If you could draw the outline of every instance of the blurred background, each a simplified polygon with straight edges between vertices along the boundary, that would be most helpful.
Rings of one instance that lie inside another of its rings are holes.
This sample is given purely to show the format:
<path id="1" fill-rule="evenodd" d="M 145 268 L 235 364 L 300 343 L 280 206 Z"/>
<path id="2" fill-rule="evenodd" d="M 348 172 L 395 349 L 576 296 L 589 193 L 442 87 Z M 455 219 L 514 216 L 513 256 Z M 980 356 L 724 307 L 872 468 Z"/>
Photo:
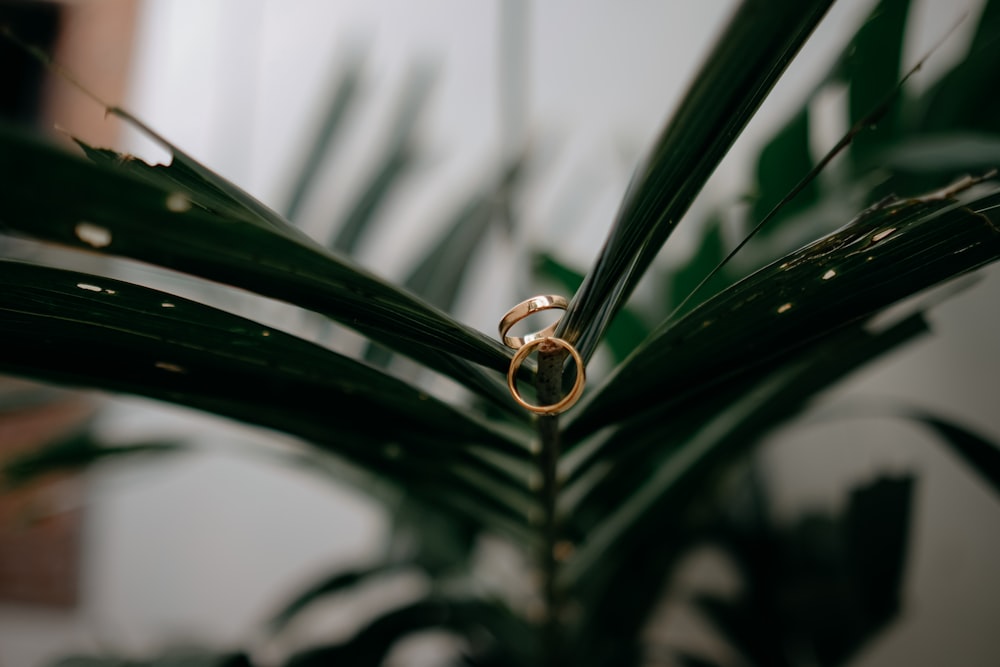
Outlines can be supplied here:
<path id="1" fill-rule="evenodd" d="M 104 99 L 120 104 L 201 162 L 319 235 L 352 203 L 392 143 L 387 133 L 414 81 L 430 78 L 414 124 L 413 167 L 377 212 L 375 240 L 358 248 L 357 260 L 381 276 L 398 280 L 459 202 L 506 160 L 528 148 L 533 156 L 531 176 L 518 201 L 516 234 L 497 238 L 454 314 L 492 336 L 499 314 L 532 289 L 518 249 L 538 244 L 584 271 L 599 249 L 635 165 L 656 135 L 732 10 L 734 2 L 463 0 L 84 0 L 54 4 L 4 0 L 0 12 L 34 27 L 27 37 L 52 49 L 57 59 Z M 140 656 L 174 643 L 236 647 L 249 642 L 259 624 L 297 587 L 340 564 L 362 561 L 381 546 L 386 536 L 383 510 L 362 495 L 246 455 L 255 443 L 273 443 L 271 434 L 136 398 L 55 394 L 24 423 L 0 418 L 0 456 L 29 447 L 97 408 L 102 431 L 120 441 L 160 434 L 198 442 L 198 453 L 103 465 L 84 475 L 49 479 L 17 496 L 0 499 L 0 667 L 35 667 L 66 653 L 105 650 Z M 904 616 L 857 660 L 857 665 L 994 665 L 1000 653 L 994 619 L 1000 617 L 1000 529 L 998 500 L 925 435 L 903 423 L 816 420 L 776 435 L 765 451 L 780 512 L 838 505 L 850 484 L 886 470 L 918 471 Z M 998 271 L 989 269 L 981 282 L 931 313 L 935 333 L 832 391 L 831 401 L 891 396 L 930 406 L 998 439 Z M 693 211 L 736 200 L 748 190 L 754 151 L 808 93 L 874 3 L 848 0 L 837 3 L 700 197 Z M 68 134 L 154 162 L 168 159 L 162 150 L 63 82 L 45 76 L 22 86 L 6 113 L 34 118 L 40 130 L 69 146 Z M 361 74 L 347 127 L 332 158 L 314 164 L 322 195 L 295 205 L 294 183 L 342 76 L 354 66 Z M 961 18 L 980 9 L 976 0 L 917 1 L 904 64 L 912 65 Z M 912 80 L 921 87 L 963 54 L 966 20 Z M 243 313 L 271 307 L 270 321 L 283 325 L 281 308 L 229 292 L 210 296 Z M 682 227 L 659 258 L 665 262 L 683 259 L 695 237 Z M 815 129 L 816 146 L 829 147 L 844 129 L 832 121 Z M 130 266 L 133 278 L 154 282 L 164 277 Z M 22 444 L 13 433 L 32 433 Z"/>

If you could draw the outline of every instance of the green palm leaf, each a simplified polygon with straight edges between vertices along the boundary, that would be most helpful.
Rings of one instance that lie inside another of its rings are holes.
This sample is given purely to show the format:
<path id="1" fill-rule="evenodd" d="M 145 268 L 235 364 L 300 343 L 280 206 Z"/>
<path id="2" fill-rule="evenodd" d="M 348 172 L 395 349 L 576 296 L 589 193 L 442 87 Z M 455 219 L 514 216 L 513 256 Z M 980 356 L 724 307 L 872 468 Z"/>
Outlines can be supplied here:
<path id="1" fill-rule="evenodd" d="M 832 4 L 825 0 L 811 0 L 807 2 L 741 3 L 678 108 L 636 174 L 599 256 L 559 326 L 556 334 L 574 343 L 586 360 L 593 353 L 603 333 L 703 186 L 787 66 Z"/>
<path id="2" fill-rule="evenodd" d="M 428 493 L 456 495 L 477 506 L 483 503 L 507 514 L 512 521 L 524 521 L 532 507 L 523 482 L 475 450 L 491 450 L 513 460 L 526 459 L 527 451 L 521 443 L 392 377 L 326 349 L 260 324 L 169 294 L 102 277 L 5 261 L 0 272 L 0 311 L 5 325 L 0 330 L 0 370 L 60 384 L 92 386 L 106 391 L 131 393 L 180 404 L 295 435 L 377 474 L 400 482 L 415 469 L 424 469 Z"/>
<path id="3" fill-rule="evenodd" d="M 2 223 L 7 228 L 35 238 L 143 261 L 225 283 L 325 314 L 462 382 L 452 356 L 505 372 L 511 353 L 506 347 L 452 319 L 412 295 L 331 254 L 273 213 L 264 218 L 246 209 L 210 184 L 203 184 L 185 162 L 178 167 L 152 167 L 131 160 L 124 163 L 126 173 L 105 166 L 88 164 L 56 149 L 44 146 L 8 129 L 0 132 L 0 175 L 10 188 Z M 141 180 L 131 175 L 139 171 Z"/>
<path id="4" fill-rule="evenodd" d="M 961 201 L 937 194 L 882 203 L 870 209 L 846 227 L 766 267 L 714 297 L 676 323 L 667 322 L 622 364 L 566 429 L 571 442 L 608 423 L 661 403 L 681 403 L 712 389 L 718 382 L 770 364 L 772 360 L 935 284 L 994 261 L 1000 252 L 997 210 L 998 192 L 993 188 L 985 193 L 966 194 Z"/>

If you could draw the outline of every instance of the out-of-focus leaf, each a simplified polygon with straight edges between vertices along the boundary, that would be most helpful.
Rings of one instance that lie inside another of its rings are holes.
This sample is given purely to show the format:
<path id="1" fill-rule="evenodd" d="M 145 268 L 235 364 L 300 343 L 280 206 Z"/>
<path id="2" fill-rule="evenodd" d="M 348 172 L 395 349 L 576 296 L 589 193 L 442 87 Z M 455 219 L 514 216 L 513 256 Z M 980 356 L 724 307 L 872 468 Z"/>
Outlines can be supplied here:
<path id="1" fill-rule="evenodd" d="M 832 4 L 829 0 L 787 1 L 767 3 L 745 2 L 739 6 L 674 115 L 635 174 L 606 242 L 555 333 L 574 344 L 586 360 L 592 355 L 606 329 L 685 212 L 786 67 Z"/>
<path id="2" fill-rule="evenodd" d="M 413 133 L 416 122 L 428 96 L 433 80 L 433 71 L 426 67 L 418 67 L 415 72 L 406 78 L 406 87 L 389 134 L 390 139 L 367 182 L 362 188 L 353 204 L 349 208 L 344 219 L 337 224 L 329 244 L 333 250 L 349 255 L 353 255 L 380 208 L 390 196 L 393 190 L 411 167 L 414 160 Z"/>
<path id="3" fill-rule="evenodd" d="M 381 615 L 345 641 L 339 644 L 310 648 L 295 654 L 282 667 L 327 667 L 333 665 L 349 665 L 353 667 L 379 667 L 394 645 L 403 638 L 425 630 L 438 628 L 466 634 L 478 626 L 474 608 L 484 603 L 448 600 L 443 598 L 430 597 L 392 610 Z"/>
<path id="4" fill-rule="evenodd" d="M 1000 445 L 972 428 L 961 424 L 955 420 L 926 408 L 904 405 L 892 401 L 871 399 L 860 403 L 851 402 L 826 409 L 821 416 L 822 419 L 867 417 L 874 418 L 896 418 L 912 422 L 929 430 L 941 439 L 943 443 L 996 493 L 1000 493 Z"/>
<path id="5" fill-rule="evenodd" d="M 561 573 L 567 584 L 585 575 L 589 569 L 601 567 L 600 563 L 608 550 L 621 547 L 620 543 L 628 533 L 638 533 L 640 525 L 648 527 L 655 515 L 654 507 L 662 504 L 667 496 L 676 497 L 674 490 L 682 488 L 680 482 L 696 468 L 702 468 L 723 451 L 723 443 L 731 443 L 763 413 L 763 407 L 774 402 L 776 397 L 786 391 L 792 380 L 801 376 L 802 366 L 790 366 L 770 375 L 751 390 L 743 393 L 730 403 L 722 413 L 686 438 L 666 448 L 671 453 L 665 462 L 647 471 L 643 482 L 629 494 L 624 503 L 617 505 L 609 504 L 610 514 L 596 527 L 584 533 L 584 542 Z M 643 444 L 650 448 L 654 443 L 651 438 Z"/>
<path id="6" fill-rule="evenodd" d="M 848 122 L 851 126 L 867 117 L 873 109 L 881 105 L 889 92 L 895 88 L 902 74 L 901 58 L 903 41 L 906 30 L 910 0 L 881 0 L 854 37 L 841 63 L 840 76 L 849 83 L 848 104 Z M 899 136 L 901 129 L 901 108 L 898 103 L 887 108 L 873 131 L 859 133 L 853 140 L 850 151 L 851 161 L 860 170 L 871 169 L 876 153 Z"/>
<path id="7" fill-rule="evenodd" d="M 67 399 L 73 395 L 73 391 L 67 389 L 39 383 L 7 377 L 0 377 L 0 414 L 39 407 Z"/>
<path id="8" fill-rule="evenodd" d="M 358 88 L 362 77 L 361 68 L 363 61 L 359 54 L 353 52 L 338 73 L 318 131 L 314 140 L 309 142 L 309 148 L 294 179 L 288 204 L 285 208 L 285 218 L 297 223 L 299 211 L 314 187 L 323 161 L 329 158 L 337 141 L 344 132 L 345 119 L 356 98 Z"/>
<path id="9" fill-rule="evenodd" d="M 698 656 L 686 651 L 678 651 L 673 654 L 674 661 L 682 667 L 724 667 L 724 665 L 713 660 Z"/>
<path id="10" fill-rule="evenodd" d="M 667 307 L 662 314 L 663 319 L 670 315 L 676 317 L 682 315 L 695 305 L 696 301 L 684 302 L 700 287 L 699 296 L 705 298 L 721 290 L 733 281 L 726 268 L 720 269 L 704 286 L 700 285 L 723 261 L 726 254 L 721 218 L 710 218 L 701 230 L 701 235 L 693 254 L 677 267 L 667 272 L 666 277 L 669 296 Z M 638 348 L 638 343 L 632 349 Z"/>
<path id="11" fill-rule="evenodd" d="M 789 527 L 773 525 L 771 521 L 755 526 L 721 526 L 713 540 L 737 566 L 742 580 L 738 595 L 725 599 L 715 595 L 695 595 L 694 604 L 711 620 L 723 639 L 753 666 L 795 665 L 798 661 L 794 650 L 789 656 L 789 647 L 809 646 L 810 660 L 825 667 L 846 664 L 899 614 L 912 506 L 913 477 L 882 478 L 852 490 L 845 512 L 840 516 L 806 514 Z"/>
<path id="12" fill-rule="evenodd" d="M 992 487 L 994 492 L 1000 493 L 1000 446 L 968 428 L 922 410 L 911 409 L 904 413 L 905 417 L 921 424 L 936 433 L 948 446 L 952 451 L 968 464 L 973 471 L 979 475 Z"/>
<path id="13" fill-rule="evenodd" d="M 434 306 L 448 313 L 453 308 L 477 250 L 488 236 L 491 226 L 504 220 L 503 214 L 526 168 L 523 156 L 504 168 L 494 183 L 489 184 L 483 191 L 473 194 L 457 211 L 439 239 L 416 265 L 404 281 L 405 287 Z M 378 366 L 385 366 L 392 357 L 388 350 L 378 346 L 369 346 L 365 354 L 366 360 Z"/>
<path id="14" fill-rule="evenodd" d="M 75 656 L 59 659 L 49 664 L 48 667 L 253 667 L 250 659 L 244 652 L 180 651 L 176 650 L 167 652 L 159 656 L 144 660 L 135 660 L 118 657 L 90 656 Z"/>
<path id="15" fill-rule="evenodd" d="M 0 466 L 0 475 L 6 484 L 13 486 L 20 485 L 52 472 L 77 471 L 99 462 L 111 459 L 126 458 L 144 454 L 157 454 L 176 453 L 187 449 L 183 443 L 164 441 L 137 442 L 119 445 L 110 445 L 97 439 L 91 431 L 84 431 L 12 459 Z"/>
<path id="16" fill-rule="evenodd" d="M 567 427 L 568 439 L 574 440 L 606 424 L 655 405 L 682 402 L 744 371 L 767 366 L 791 351 L 929 287 L 982 266 L 1000 257 L 1000 193 L 993 190 L 956 200 L 947 192 L 877 204 L 840 230 L 760 270 L 706 302 L 675 323 L 668 322 L 652 335 L 584 405 Z"/>
<path id="17" fill-rule="evenodd" d="M 458 211 L 437 242 L 423 259 L 418 262 L 405 281 L 406 287 L 437 307 L 448 312 L 453 307 L 475 251 L 479 248 L 492 224 L 503 219 L 500 215 L 508 205 L 527 167 L 526 157 L 522 156 L 502 169 L 495 182 L 480 193 L 474 194 Z"/>
<path id="18" fill-rule="evenodd" d="M 926 92 L 920 101 L 921 107 L 915 121 L 918 130 L 926 132 L 953 132 L 957 130 L 968 130 L 989 133 L 1000 133 L 1000 102 L 994 92 L 997 72 L 1000 68 L 1000 40 L 996 39 L 1000 31 L 1000 3 L 996 0 L 987 0 L 980 15 L 975 34 L 963 61 L 948 72 Z"/>
<path id="19" fill-rule="evenodd" d="M 913 508 L 913 489 L 916 483 L 911 475 L 881 478 L 852 490 L 848 498 L 848 507 L 843 526 L 849 569 L 856 593 L 857 606 L 851 615 L 856 623 L 840 636 L 831 638 L 826 647 L 832 660 L 845 661 L 887 625 L 900 612 Z M 822 633 L 822 620 L 818 624 Z"/>
<path id="20" fill-rule="evenodd" d="M 634 447 L 647 455 L 611 459 L 610 471 L 630 470 L 624 495 L 619 485 L 605 487 L 603 481 L 584 493 L 585 502 L 563 508 L 564 515 L 576 521 L 595 516 L 584 503 L 595 503 L 604 510 L 578 534 L 579 546 L 562 570 L 563 584 L 588 593 L 579 601 L 587 611 L 579 632 L 581 642 L 609 623 L 623 628 L 641 626 L 657 597 L 616 586 L 613 582 L 646 570 L 651 583 L 664 576 L 664 565 L 678 557 L 678 550 L 689 541 L 687 523 L 712 504 L 720 488 L 716 483 L 723 474 L 744 459 L 764 434 L 793 417 L 817 394 L 848 373 L 927 329 L 921 317 L 912 316 L 878 333 L 866 333 L 860 326 L 839 335 L 838 339 L 785 359 L 782 364 L 756 382 L 732 388 L 714 407 L 705 404 L 705 414 L 691 416 L 682 411 L 647 415 L 635 429 L 622 428 L 612 437 L 617 444 L 607 451 L 633 445 L 633 435 L 643 438 Z"/>
<path id="21" fill-rule="evenodd" d="M 898 141 L 889 146 L 881 156 L 883 166 L 897 172 L 910 172 L 935 176 L 939 182 L 942 176 L 974 170 L 983 171 L 1000 166 L 1000 135 L 953 132 L 936 134 L 923 134 Z"/>
<path id="22" fill-rule="evenodd" d="M 322 598 L 344 592 L 377 577 L 396 572 L 406 566 L 402 563 L 396 562 L 380 562 L 371 565 L 337 572 L 312 584 L 292 598 L 270 621 L 270 627 L 272 631 L 280 631 L 296 616 L 310 605 Z"/>
<path id="23" fill-rule="evenodd" d="M 452 307 L 463 283 L 462 279 L 469 267 L 469 261 L 489 228 L 495 212 L 490 200 L 495 194 L 491 193 L 486 195 L 478 195 L 466 204 L 434 245 L 408 276 L 405 283 L 409 289 L 437 307 L 447 310 Z"/>
<path id="24" fill-rule="evenodd" d="M 132 166 L 125 173 L 105 166 L 89 164 L 55 148 L 44 145 L 8 128 L 0 130 L 0 175 L 8 186 L 0 225 L 40 239 L 156 264 L 236 286 L 321 313 L 463 382 L 465 373 L 457 372 L 455 356 L 505 373 L 512 353 L 500 343 L 456 321 L 412 295 L 344 261 L 310 241 L 289 224 L 273 216 L 248 222 L 249 213 L 235 219 L 204 209 L 197 198 L 189 200 L 175 189 L 150 185 L 132 176 L 138 169 L 151 179 L 153 174 L 175 173 L 172 167 Z M 210 198 L 207 205 L 215 206 L 216 199 Z"/>
<path id="25" fill-rule="evenodd" d="M 757 161 L 757 183 L 751 210 L 751 220 L 756 222 L 765 218 L 814 166 L 810 145 L 810 114 L 806 105 L 762 148 Z M 819 196 L 819 187 L 815 181 L 811 181 L 792 200 L 785 204 L 779 216 L 761 230 L 761 236 L 772 235 L 780 226 L 780 219 L 789 217 L 815 203 Z"/>
<path id="26" fill-rule="evenodd" d="M 456 520 L 449 516 L 444 516 L 409 496 L 404 495 L 389 507 L 393 522 L 391 535 L 387 551 L 412 566 L 417 567 L 431 577 L 445 577 L 467 567 L 479 533 L 477 522 Z"/>
<path id="27" fill-rule="evenodd" d="M 504 465 L 503 459 L 495 456 L 485 456 L 483 450 L 475 450 L 473 454 L 487 460 L 497 478 L 485 481 L 482 471 L 477 473 L 474 466 L 450 465 L 410 456 L 401 441 L 368 448 L 357 461 L 341 456 L 336 448 L 319 443 L 319 448 L 292 451 L 267 447 L 263 448 L 244 445 L 240 454 L 258 456 L 262 460 L 318 479 L 337 488 L 349 487 L 361 489 L 374 500 L 391 509 L 402 502 L 422 505 L 471 531 L 488 530 L 521 544 L 532 545 L 538 538 L 528 524 L 535 503 L 527 492 L 525 462 L 518 466 Z"/>

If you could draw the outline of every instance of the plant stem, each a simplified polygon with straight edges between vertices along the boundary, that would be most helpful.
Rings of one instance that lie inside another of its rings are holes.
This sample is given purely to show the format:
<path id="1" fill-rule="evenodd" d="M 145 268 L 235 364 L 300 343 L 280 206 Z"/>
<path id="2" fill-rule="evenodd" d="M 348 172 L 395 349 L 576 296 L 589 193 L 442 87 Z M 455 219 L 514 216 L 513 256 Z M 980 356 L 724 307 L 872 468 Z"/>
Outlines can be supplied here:
<path id="1" fill-rule="evenodd" d="M 539 497 L 542 513 L 542 552 L 540 556 L 544 610 L 543 643 L 543 665 L 559 665 L 561 596 L 556 585 L 558 562 L 556 551 L 561 531 L 557 514 L 557 502 L 559 491 L 557 468 L 560 446 L 559 416 L 541 416 L 536 420 L 540 444 L 538 455 L 538 465 L 541 478 Z M 557 403 L 562 397 L 563 363 L 567 355 L 562 347 L 545 341 L 538 346 L 538 371 L 536 377 L 536 392 L 540 404 Z"/>

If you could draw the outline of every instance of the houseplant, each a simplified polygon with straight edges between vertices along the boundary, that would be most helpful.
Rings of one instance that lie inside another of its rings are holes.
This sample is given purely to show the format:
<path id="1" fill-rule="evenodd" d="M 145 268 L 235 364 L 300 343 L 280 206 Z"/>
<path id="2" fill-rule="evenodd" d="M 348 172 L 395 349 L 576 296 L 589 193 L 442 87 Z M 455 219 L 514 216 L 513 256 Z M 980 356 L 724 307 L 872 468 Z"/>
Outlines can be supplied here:
<path id="1" fill-rule="evenodd" d="M 418 547 L 320 583 L 277 615 L 278 629 L 308 602 L 402 568 L 421 570 L 432 583 L 427 596 L 390 610 L 344 643 L 302 649 L 287 664 L 378 664 L 399 638 L 436 626 L 465 637 L 464 659 L 471 664 L 632 664 L 651 657 L 640 636 L 678 559 L 700 540 L 713 535 L 744 556 L 754 555 L 764 521 L 733 518 L 734 489 L 760 491 L 746 465 L 761 438 L 799 413 L 813 397 L 852 370 L 924 332 L 920 301 L 904 316 L 876 329 L 872 320 L 899 301 L 994 261 L 998 251 L 992 157 L 948 139 L 942 129 L 994 134 L 986 86 L 968 82 L 994 71 L 997 3 L 988 3 L 968 58 L 922 97 L 907 95 L 899 62 L 907 2 L 882 2 L 829 77 L 850 89 L 850 131 L 827 155 L 845 157 L 828 181 L 814 178 L 827 161 L 807 151 L 808 109 L 796 115 L 761 155 L 749 229 L 760 223 L 748 264 L 726 263 L 723 229 L 713 219 L 700 224 L 705 236 L 693 261 L 662 278 L 671 291 L 649 325 L 627 309 L 628 297 L 733 141 L 829 6 L 826 2 L 741 5 L 683 101 L 639 168 L 595 264 L 588 272 L 561 265 L 541 248 L 536 262 L 539 291 L 574 295 L 555 333 L 588 361 L 600 350 L 614 360 L 610 372 L 590 372 L 585 398 L 562 416 L 531 416 L 502 384 L 516 351 L 446 315 L 469 256 L 502 196 L 476 200 L 402 289 L 356 267 L 172 146 L 172 165 L 154 167 L 81 143 L 87 163 L 16 131 L 4 130 L 0 172 L 9 188 L 0 219 L 11 233 L 154 264 L 289 303 L 353 329 L 375 344 L 359 361 L 255 321 L 192 300 L 108 277 L 22 262 L 4 262 L 2 370 L 13 374 L 170 401 L 291 434 L 312 445 L 309 464 L 421 509 L 400 517 L 400 531 L 415 536 Z M 861 565 L 842 589 L 872 594 L 848 596 L 841 618 L 861 619 L 823 637 L 822 664 L 837 664 L 892 616 L 898 575 L 871 579 L 871 566 Z M 816 638 L 817 624 L 781 624 L 775 638 L 757 632 L 758 647 L 739 634 L 755 617 L 708 597 L 702 601 L 751 659 L 770 664 L 785 632 Z M 929 414 L 906 413 L 931 427 L 995 483 L 995 449 L 968 431 Z M 535 566 L 516 582 L 496 583 L 481 570 L 478 547 L 486 536 L 501 541 Z M 448 401 L 388 363 L 396 354 L 464 389 Z M 531 394 L 531 379 L 558 377 L 545 358 L 523 364 L 518 386 L 532 403 L 554 403 L 563 392 Z M 897 521 L 905 517 L 905 484 L 860 492 Z M 502 167 L 493 192 L 507 193 L 521 173 L 519 161 Z M 57 451 L 109 456 L 83 437 Z M 831 220 L 824 205 L 832 201 L 853 203 L 856 214 Z M 898 572 L 899 547 L 893 544 L 875 571 Z M 875 549 L 843 548 L 853 561 L 869 564 Z M 783 583 L 756 577 L 770 603 Z M 827 594 L 793 609 L 798 613 L 834 599 Z M 125 110 L 112 112 L 153 134 Z M 253 654 L 211 658 L 253 662 Z"/>

